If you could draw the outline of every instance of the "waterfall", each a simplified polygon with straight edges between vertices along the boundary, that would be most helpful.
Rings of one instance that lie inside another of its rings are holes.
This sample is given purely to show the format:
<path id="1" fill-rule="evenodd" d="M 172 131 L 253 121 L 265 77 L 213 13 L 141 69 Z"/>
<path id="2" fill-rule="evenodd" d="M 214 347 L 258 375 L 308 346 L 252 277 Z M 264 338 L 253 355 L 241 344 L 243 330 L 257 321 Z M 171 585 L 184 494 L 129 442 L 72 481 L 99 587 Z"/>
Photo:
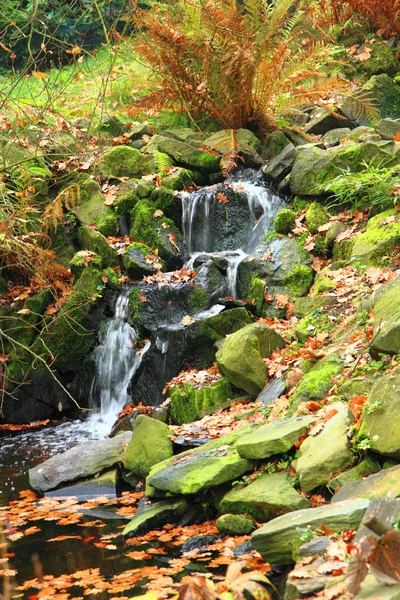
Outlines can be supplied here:
<path id="1" fill-rule="evenodd" d="M 137 348 L 138 339 L 135 329 L 126 322 L 129 312 L 129 288 L 125 288 L 117 297 L 114 306 L 114 315 L 104 323 L 99 335 L 99 343 L 93 354 L 96 367 L 96 375 L 92 388 L 92 392 L 97 389 L 100 397 L 100 410 L 90 418 L 90 427 L 98 432 L 98 436 L 107 434 L 113 423 L 119 411 L 123 409 L 130 399 L 129 389 L 131 381 L 151 343 L 147 343 L 141 350 Z"/>
<path id="2" fill-rule="evenodd" d="M 182 210 L 183 230 L 186 246 L 190 257 L 187 263 L 188 268 L 192 268 L 195 260 L 199 255 L 203 255 L 224 257 L 227 262 L 227 269 L 225 279 L 225 295 L 237 298 L 237 274 L 240 263 L 259 245 L 265 235 L 272 230 L 274 219 L 278 211 L 285 206 L 283 200 L 263 184 L 258 173 L 247 170 L 231 177 L 223 184 L 203 188 L 190 193 L 182 193 Z M 229 210 L 235 211 L 234 232 L 229 222 Z M 237 196 L 230 199 L 227 195 L 233 192 Z M 225 219 L 222 218 L 225 210 Z"/>

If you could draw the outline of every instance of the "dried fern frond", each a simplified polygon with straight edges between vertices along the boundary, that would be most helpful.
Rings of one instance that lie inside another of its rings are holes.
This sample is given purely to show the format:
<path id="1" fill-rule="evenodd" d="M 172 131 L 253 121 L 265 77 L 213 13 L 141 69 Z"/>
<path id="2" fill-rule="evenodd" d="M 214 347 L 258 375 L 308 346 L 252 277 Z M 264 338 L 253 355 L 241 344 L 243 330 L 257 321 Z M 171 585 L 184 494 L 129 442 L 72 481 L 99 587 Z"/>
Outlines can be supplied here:
<path id="1" fill-rule="evenodd" d="M 377 99 L 368 92 L 362 91 L 364 92 L 356 92 L 351 94 L 341 93 L 344 98 L 343 107 L 344 112 L 352 119 L 355 121 L 368 122 L 373 122 L 379 119 L 380 113 Z"/>

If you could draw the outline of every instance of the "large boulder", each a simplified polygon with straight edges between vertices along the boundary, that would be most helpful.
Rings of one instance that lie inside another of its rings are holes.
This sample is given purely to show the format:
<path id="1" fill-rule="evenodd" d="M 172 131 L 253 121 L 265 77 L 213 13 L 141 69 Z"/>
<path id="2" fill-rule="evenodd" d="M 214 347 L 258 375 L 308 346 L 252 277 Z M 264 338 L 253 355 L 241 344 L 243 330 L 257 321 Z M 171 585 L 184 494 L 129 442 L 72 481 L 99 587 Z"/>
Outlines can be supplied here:
<path id="1" fill-rule="evenodd" d="M 151 470 L 146 481 L 148 495 L 155 496 L 168 492 L 173 495 L 182 494 L 194 494 L 206 489 L 231 481 L 254 469 L 255 463 L 241 458 L 235 448 L 235 443 L 240 436 L 249 431 L 249 427 L 245 425 L 228 435 L 207 443 L 200 447 L 180 454 L 158 464 Z"/>
<path id="2" fill-rule="evenodd" d="M 219 510 L 224 513 L 243 514 L 250 515 L 259 522 L 266 522 L 280 515 L 293 511 L 311 507 L 310 501 L 295 490 L 293 486 L 294 480 L 286 472 L 281 473 L 267 474 L 262 475 L 246 487 L 239 489 L 233 489 L 224 495 L 219 505 Z"/>
<path id="3" fill-rule="evenodd" d="M 267 562 L 278 564 L 290 564 L 294 563 L 293 554 L 297 549 L 304 533 L 315 530 L 323 526 L 328 529 L 339 532 L 350 529 L 357 529 L 369 504 L 369 500 L 363 499 L 356 499 L 325 505 L 320 507 L 300 510 L 280 516 L 267 523 L 252 534 L 252 544 Z"/>
<path id="4" fill-rule="evenodd" d="M 105 205 L 105 198 L 101 191 L 100 185 L 95 180 L 88 178 L 80 186 L 79 199 L 71 212 L 74 214 L 80 224 L 88 226 L 95 225 L 102 234 L 106 236 L 111 235 L 115 235 L 119 232 L 119 227 L 117 218 L 113 211 L 109 206 Z"/>
<path id="5" fill-rule="evenodd" d="M 362 424 L 357 437 L 359 441 L 366 439 L 368 440 L 368 444 L 374 452 L 382 455 L 400 459 L 400 373 L 397 369 L 393 374 L 389 374 L 379 379 L 373 387 L 364 406 Z"/>
<path id="6" fill-rule="evenodd" d="M 333 473 L 339 472 L 350 466 L 353 461 L 353 455 L 349 446 L 348 429 L 353 421 L 353 414 L 345 408 L 329 420 L 321 432 L 314 436 L 310 436 L 301 444 L 299 458 L 297 459 L 295 468 L 296 472 L 299 477 L 300 485 L 303 491 L 310 492 L 321 486 L 326 484 L 331 478 Z"/>
<path id="7" fill-rule="evenodd" d="M 175 385 L 170 388 L 169 392 L 171 400 L 171 413 L 173 424 L 179 424 L 190 423 L 218 409 L 229 405 L 229 400 L 234 398 L 234 394 L 232 388 L 229 382 L 226 378 L 221 378 L 208 385 L 201 385 L 191 382 Z"/>
<path id="8" fill-rule="evenodd" d="M 374 498 L 396 498 L 400 496 L 400 465 L 386 469 L 374 474 L 370 475 L 364 479 L 347 483 L 334 495 L 332 502 L 336 502 L 346 500 L 360 498 L 365 498 L 370 500 Z"/>
<path id="9" fill-rule="evenodd" d="M 98 169 L 101 176 L 106 179 L 119 179 L 123 177 L 131 178 L 140 177 L 155 170 L 155 164 L 152 156 L 146 156 L 136 149 L 128 146 L 117 146 L 107 151 L 102 157 L 98 165 Z"/>
<path id="10" fill-rule="evenodd" d="M 166 154 L 172 158 L 176 164 L 191 168 L 197 169 L 209 173 L 214 173 L 220 171 L 220 155 L 202 150 L 185 142 L 173 138 L 160 135 L 154 135 L 146 148 L 150 152 L 157 151 Z"/>
<path id="11" fill-rule="evenodd" d="M 153 466 L 158 463 L 169 458 L 173 455 L 173 445 L 170 439 L 171 432 L 168 426 L 162 422 L 140 414 L 135 420 L 133 433 L 125 454 L 124 461 L 124 467 L 143 478 L 147 476 Z"/>
<path id="12" fill-rule="evenodd" d="M 388 254 L 390 255 L 393 251 L 400 243 L 400 213 L 392 209 L 376 215 L 369 220 L 365 232 L 355 238 L 351 253 L 351 260 L 361 265 L 380 265 L 382 257 Z"/>
<path id="13" fill-rule="evenodd" d="M 219 370 L 223 373 L 232 384 L 248 393 L 256 396 L 264 387 L 266 375 L 266 365 L 263 359 L 269 357 L 274 349 L 285 347 L 285 342 L 282 337 L 269 327 L 260 323 L 255 323 L 244 328 L 229 336 L 218 351 L 216 357 Z"/>
<path id="14" fill-rule="evenodd" d="M 31 487 L 40 491 L 45 491 L 55 488 L 62 483 L 75 481 L 80 478 L 95 474 L 111 467 L 122 461 L 132 435 L 132 432 L 126 432 L 111 439 L 89 441 L 74 447 L 61 454 L 56 455 L 35 467 L 29 470 L 29 479 Z"/>
<path id="15" fill-rule="evenodd" d="M 397 354 L 400 350 L 400 315 L 398 309 L 398 302 L 400 291 L 400 277 L 397 277 L 390 282 L 382 286 L 374 295 L 374 334 L 371 346 L 372 351 L 376 356 L 380 353 L 391 354 Z"/>
<path id="16" fill-rule="evenodd" d="M 296 441 L 299 441 L 300 437 L 307 432 L 311 424 L 315 421 L 315 417 L 311 416 L 297 417 L 283 419 L 278 419 L 265 424 L 260 427 L 248 435 L 243 437 L 238 441 L 236 446 L 239 453 L 243 458 L 258 459 L 264 459 L 276 454 L 284 453 L 291 449 Z"/>

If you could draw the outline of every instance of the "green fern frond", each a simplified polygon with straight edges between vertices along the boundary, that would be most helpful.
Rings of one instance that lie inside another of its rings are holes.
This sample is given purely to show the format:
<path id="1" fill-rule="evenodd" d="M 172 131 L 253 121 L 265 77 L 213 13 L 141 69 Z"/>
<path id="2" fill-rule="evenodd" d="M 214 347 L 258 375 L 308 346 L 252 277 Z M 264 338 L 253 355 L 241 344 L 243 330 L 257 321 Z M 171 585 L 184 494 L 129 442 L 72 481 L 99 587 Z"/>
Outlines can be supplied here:
<path id="1" fill-rule="evenodd" d="M 153 155 L 154 157 L 156 168 L 159 171 L 164 172 L 168 170 L 173 164 L 172 159 L 167 154 L 157 151 L 155 151 Z"/>

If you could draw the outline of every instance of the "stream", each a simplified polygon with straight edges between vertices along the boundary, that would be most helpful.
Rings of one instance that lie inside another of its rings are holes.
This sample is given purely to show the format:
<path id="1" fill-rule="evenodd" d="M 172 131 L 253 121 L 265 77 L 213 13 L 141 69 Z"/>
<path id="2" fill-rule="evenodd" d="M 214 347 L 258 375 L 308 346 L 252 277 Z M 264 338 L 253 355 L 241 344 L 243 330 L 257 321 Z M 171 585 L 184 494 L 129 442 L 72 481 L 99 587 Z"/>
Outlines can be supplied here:
<path id="1" fill-rule="evenodd" d="M 20 491 L 29 489 L 27 470 L 54 455 L 90 439 L 101 439 L 107 435 L 118 413 L 131 399 L 131 382 L 142 366 L 142 362 L 152 345 L 166 361 L 168 353 L 168 341 L 162 332 L 167 328 L 180 328 L 180 323 L 173 322 L 174 315 L 163 324 L 164 329 L 154 333 L 152 340 L 141 347 L 137 342 L 137 332 L 127 321 L 129 314 L 129 287 L 125 287 L 114 299 L 113 315 L 100 326 L 98 345 L 94 352 L 96 375 L 92 385 L 93 398 L 100 398 L 100 404 L 87 419 L 63 422 L 40 430 L 4 436 L 0 440 L 0 509 L 17 500 Z M 206 319 L 224 309 L 218 302 L 218 295 L 237 298 L 236 281 L 238 266 L 257 246 L 265 234 L 272 230 L 275 215 L 284 205 L 284 201 L 264 186 L 258 173 L 248 171 L 226 182 L 226 193 L 222 185 L 204 188 L 191 193 L 182 192 L 183 230 L 187 252 L 186 267 L 196 269 L 215 256 L 227 262 L 224 286 L 205 309 L 196 314 L 196 319 Z M 123 573 L 134 566 L 168 566 L 168 561 L 176 555 L 176 550 L 169 548 L 165 557 L 154 553 L 145 561 L 132 561 L 120 543 L 109 549 L 96 546 L 107 531 L 111 534 L 126 524 L 127 520 L 115 514 L 116 500 L 111 500 L 111 508 L 100 510 L 90 509 L 79 526 L 68 524 L 61 529 L 55 520 L 49 521 L 40 518 L 33 524 L 39 528 L 37 532 L 11 542 L 9 568 L 17 569 L 16 582 L 20 584 L 37 576 L 39 572 L 56 577 L 84 569 L 99 567 L 103 576 L 109 579 Z M 230 207 L 228 193 L 236 192 L 245 197 L 244 203 L 236 214 Z M 70 587 L 66 598 L 82 598 L 82 589 Z M 17 593 L 19 598 L 39 598 L 31 589 Z M 72 538 L 50 543 L 46 541 L 61 534 Z M 136 589 L 130 589 L 130 596 L 144 593 L 140 583 Z M 95 598 L 109 598 L 106 592 L 99 592 Z M 92 524 L 98 518 L 102 521 L 102 526 Z M 202 564 L 188 570 L 201 570 Z M 221 221 L 221 208 L 226 214 Z"/>

